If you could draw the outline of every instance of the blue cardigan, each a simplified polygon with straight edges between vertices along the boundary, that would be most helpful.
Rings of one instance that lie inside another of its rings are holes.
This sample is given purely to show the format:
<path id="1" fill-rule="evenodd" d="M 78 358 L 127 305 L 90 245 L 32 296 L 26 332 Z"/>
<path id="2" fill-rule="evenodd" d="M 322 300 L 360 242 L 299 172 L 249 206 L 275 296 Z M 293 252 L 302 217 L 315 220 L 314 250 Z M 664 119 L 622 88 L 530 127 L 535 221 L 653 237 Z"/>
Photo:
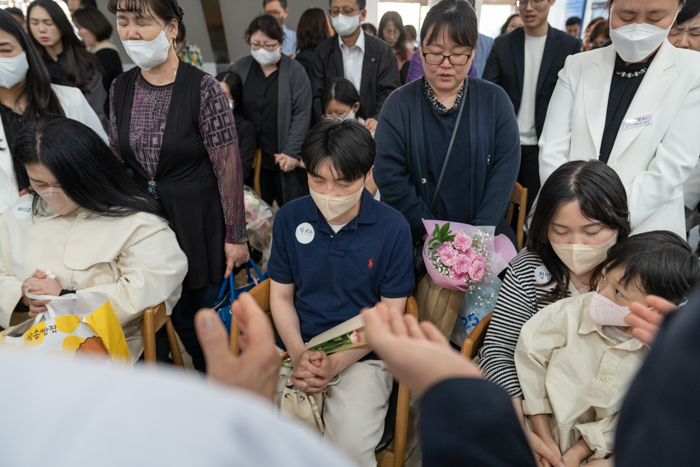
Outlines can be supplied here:
<path id="1" fill-rule="evenodd" d="M 448 174 L 444 176 L 470 176 L 471 196 L 464 203 L 471 203 L 471 211 L 474 215 L 470 224 L 478 226 L 498 226 L 504 218 L 518 177 L 521 156 L 517 119 L 509 98 L 502 88 L 480 79 L 469 77 L 469 114 L 472 170 L 470 174 Z M 374 172 L 374 177 L 384 201 L 402 213 L 410 224 L 414 242 L 420 240 L 426 232 L 421 220 L 434 218 L 429 209 L 430 201 L 428 192 L 424 134 L 420 99 L 424 99 L 421 80 L 416 80 L 394 91 L 383 105 L 375 135 L 377 150 Z M 459 147 L 455 145 L 451 157 L 459 157 Z"/>

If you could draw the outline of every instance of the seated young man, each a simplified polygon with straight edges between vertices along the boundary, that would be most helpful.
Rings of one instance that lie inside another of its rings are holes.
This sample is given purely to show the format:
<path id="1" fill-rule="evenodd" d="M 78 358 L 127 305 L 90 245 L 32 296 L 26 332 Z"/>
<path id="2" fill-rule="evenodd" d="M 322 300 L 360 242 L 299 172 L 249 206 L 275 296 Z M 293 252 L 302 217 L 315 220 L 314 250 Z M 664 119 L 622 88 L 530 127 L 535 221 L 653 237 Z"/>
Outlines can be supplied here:
<path id="1" fill-rule="evenodd" d="M 326 121 L 314 126 L 302 146 L 301 157 L 307 169 L 310 195 L 284 205 L 278 213 L 274 222 L 272 251 L 268 266 L 271 280 L 271 309 L 275 326 L 294 366 L 291 381 L 299 391 L 316 393 L 325 391 L 323 417 L 326 428 L 324 436 L 362 466 L 376 466 L 374 451 L 382 436 L 392 385 L 392 377 L 383 362 L 366 346 L 344 351 L 328 356 L 320 352 L 308 352 L 304 344 L 316 336 L 356 316 L 365 308 L 374 307 L 379 301 L 403 313 L 414 286 L 410 225 L 398 211 L 374 199 L 364 186 L 373 166 L 376 145 L 369 132 L 358 123 Z M 338 374 L 340 378 L 338 384 L 328 385 Z"/>
<path id="2" fill-rule="evenodd" d="M 700 279 L 700 263 L 684 240 L 672 232 L 656 231 L 634 236 L 617 244 L 609 250 L 597 291 L 562 300 L 545 308 L 531 318 L 523 328 L 516 348 L 515 363 L 524 398 L 523 409 L 530 421 L 533 430 L 553 451 L 562 453 L 562 461 L 567 467 L 578 466 L 586 459 L 596 460 L 595 465 L 612 465 L 612 460 L 606 460 L 613 452 L 614 431 L 621 403 L 648 350 L 642 342 L 632 337 L 624 319 L 632 302 L 645 303 L 645 295 L 656 295 L 677 304 L 681 303 Z"/>

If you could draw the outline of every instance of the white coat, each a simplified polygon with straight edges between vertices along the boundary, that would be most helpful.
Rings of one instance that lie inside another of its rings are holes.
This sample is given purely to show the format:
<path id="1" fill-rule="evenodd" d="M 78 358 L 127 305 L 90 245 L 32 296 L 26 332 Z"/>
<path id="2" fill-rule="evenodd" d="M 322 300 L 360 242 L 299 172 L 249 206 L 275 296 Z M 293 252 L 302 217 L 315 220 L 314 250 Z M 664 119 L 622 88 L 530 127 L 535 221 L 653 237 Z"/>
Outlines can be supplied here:
<path id="1" fill-rule="evenodd" d="M 32 195 L 24 195 L 0 216 L 0 326 L 7 328 L 14 309 L 22 297 L 22 283 L 37 271 L 50 269 L 63 289 L 74 290 L 78 293 L 101 292 L 107 295 L 120 322 L 124 324 L 146 309 L 165 302 L 169 314 L 180 298 L 181 284 L 187 272 L 187 258 L 180 248 L 175 235 L 165 220 L 153 214 L 139 213 L 123 217 L 102 217 L 80 209 L 66 216 L 60 216 L 48 207 L 46 216 L 32 215 Z M 135 332 L 126 335 L 132 358 L 137 358 L 143 349 L 139 333 Z"/>
<path id="2" fill-rule="evenodd" d="M 66 117 L 80 122 L 91 128 L 108 144 L 108 137 L 98 117 L 79 89 L 60 85 L 52 84 L 52 88 L 57 96 Z M 14 175 L 12 158 L 2 122 L 0 122 L 0 214 L 19 198 L 17 185 Z"/>
<path id="3" fill-rule="evenodd" d="M 625 116 L 625 120 L 651 116 L 650 123 L 628 129 L 620 128 L 608 162 L 620 177 L 626 189 L 633 233 L 657 230 L 671 230 L 685 238 L 685 224 L 683 184 L 697 164 L 700 151 L 700 132 L 697 127 L 697 116 L 700 111 L 700 54 L 689 50 L 677 49 L 665 40 L 648 70 Z M 559 167 L 568 161 L 598 159 L 606 117 L 608 100 L 616 57 L 614 45 L 569 57 L 559 75 L 559 80 L 550 103 L 540 143 L 539 165 L 542 184 Z"/>

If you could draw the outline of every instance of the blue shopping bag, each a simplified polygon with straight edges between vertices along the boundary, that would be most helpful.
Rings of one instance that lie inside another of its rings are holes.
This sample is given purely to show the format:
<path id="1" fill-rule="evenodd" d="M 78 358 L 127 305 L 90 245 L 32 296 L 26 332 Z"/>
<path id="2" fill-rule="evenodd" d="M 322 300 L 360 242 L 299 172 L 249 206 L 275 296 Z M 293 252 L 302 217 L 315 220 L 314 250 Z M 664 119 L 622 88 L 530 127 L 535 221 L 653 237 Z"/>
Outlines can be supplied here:
<path id="1" fill-rule="evenodd" d="M 257 285 L 265 280 L 269 277 L 269 273 L 262 274 L 252 259 L 245 265 L 246 269 L 247 285 L 238 288 L 234 288 L 234 276 L 232 273 L 229 279 L 224 281 L 220 290 L 219 295 L 213 309 L 222 320 L 228 332 L 230 333 L 232 318 L 231 308 L 232 304 L 241 293 L 247 292 Z M 257 278 L 251 273 L 250 266 L 252 266 Z"/>

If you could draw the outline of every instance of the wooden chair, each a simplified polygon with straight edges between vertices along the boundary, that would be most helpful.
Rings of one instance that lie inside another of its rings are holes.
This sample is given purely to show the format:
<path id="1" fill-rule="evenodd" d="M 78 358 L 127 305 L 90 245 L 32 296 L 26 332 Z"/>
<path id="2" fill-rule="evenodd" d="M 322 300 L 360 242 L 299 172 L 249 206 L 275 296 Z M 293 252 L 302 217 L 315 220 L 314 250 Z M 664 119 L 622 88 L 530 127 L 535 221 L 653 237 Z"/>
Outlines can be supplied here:
<path id="1" fill-rule="evenodd" d="M 410 391 L 402 384 L 396 384 L 390 400 L 390 405 L 385 426 L 385 432 L 379 445 L 375 451 L 378 467 L 403 467 L 405 463 L 407 434 L 410 405 Z M 270 278 L 255 286 L 249 293 L 259 306 L 269 315 L 270 311 Z M 232 321 L 230 339 L 230 349 L 232 353 L 238 354 L 239 350 L 238 340 L 241 332 Z M 409 297 L 405 311 L 418 318 L 417 305 L 413 297 Z M 393 440 L 393 449 L 387 449 Z M 390 423 L 395 413 L 395 423 Z M 391 426 L 394 428 L 392 433 Z"/>
<path id="2" fill-rule="evenodd" d="M 254 176 L 254 184 L 253 189 L 259 197 L 261 197 L 260 176 L 261 172 L 261 168 L 262 158 L 261 149 L 257 149 L 254 160 L 253 164 Z"/>
<path id="3" fill-rule="evenodd" d="M 510 205 L 506 215 L 506 221 L 510 224 L 512 221 L 515 205 L 519 205 L 519 212 L 516 232 L 518 244 L 518 252 L 523 248 L 524 236 L 524 229 L 526 213 L 526 209 L 528 196 L 528 189 L 523 187 L 522 185 L 516 182 L 516 185 L 512 195 Z"/>
<path id="4" fill-rule="evenodd" d="M 174 364 L 184 368 L 183 360 L 179 345 L 171 319 L 167 314 L 165 304 L 163 303 L 155 307 L 144 310 L 143 315 L 142 335 L 144 346 L 144 360 L 146 365 L 155 365 L 156 361 L 156 352 L 155 335 L 164 325 L 166 328 L 167 337 L 169 343 Z"/>
<path id="5" fill-rule="evenodd" d="M 482 319 L 472 331 L 468 337 L 464 339 L 461 350 L 461 354 L 470 360 L 474 358 L 483 345 L 487 329 L 493 314 L 493 312 L 491 312 Z"/>

